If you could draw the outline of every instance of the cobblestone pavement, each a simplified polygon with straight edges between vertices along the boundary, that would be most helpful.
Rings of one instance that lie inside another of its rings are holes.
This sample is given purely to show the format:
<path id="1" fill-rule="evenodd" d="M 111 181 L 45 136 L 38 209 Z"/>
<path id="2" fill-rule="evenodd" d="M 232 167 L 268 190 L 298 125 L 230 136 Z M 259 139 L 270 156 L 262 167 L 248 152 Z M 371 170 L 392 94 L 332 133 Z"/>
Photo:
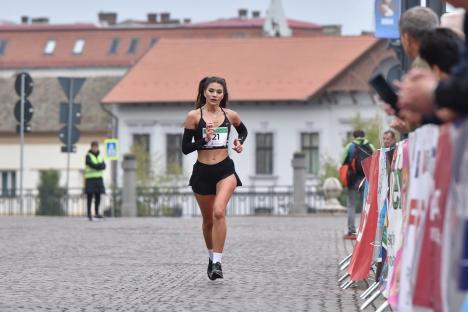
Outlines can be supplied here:
<path id="1" fill-rule="evenodd" d="M 201 218 L 170 218 L 108 219 L 102 222 L 90 222 L 80 218 L 12 217 L 0 217 L 0 311 L 244 311 L 358 311 L 358 298 L 365 285 L 344 291 L 337 287 L 338 261 L 353 248 L 341 238 L 346 221 L 344 216 L 327 216 L 315 215 L 310 217 L 241 217 L 228 219 L 228 237 L 223 262 L 224 280 L 209 281 L 206 275 L 207 257 L 201 233 Z"/>

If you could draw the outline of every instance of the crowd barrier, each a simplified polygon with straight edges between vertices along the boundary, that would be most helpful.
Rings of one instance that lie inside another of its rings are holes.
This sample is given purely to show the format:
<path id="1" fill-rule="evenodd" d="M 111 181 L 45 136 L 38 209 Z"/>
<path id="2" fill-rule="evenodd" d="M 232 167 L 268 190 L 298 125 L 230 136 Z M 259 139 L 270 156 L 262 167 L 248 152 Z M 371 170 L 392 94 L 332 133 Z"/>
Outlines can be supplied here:
<path id="1" fill-rule="evenodd" d="M 347 289 L 358 281 L 368 280 L 372 270 L 375 279 L 360 297 L 362 303 L 360 310 L 364 310 L 379 297 L 383 297 L 385 301 L 376 311 L 394 310 L 401 312 L 431 311 L 438 312 L 468 312 L 468 126 L 468 119 L 453 123 L 440 126 L 426 125 L 411 133 L 407 139 L 398 143 L 395 149 L 380 149 L 362 162 L 365 173 L 363 210 L 353 252 L 338 264 L 343 274 L 338 280 L 341 288 Z"/>

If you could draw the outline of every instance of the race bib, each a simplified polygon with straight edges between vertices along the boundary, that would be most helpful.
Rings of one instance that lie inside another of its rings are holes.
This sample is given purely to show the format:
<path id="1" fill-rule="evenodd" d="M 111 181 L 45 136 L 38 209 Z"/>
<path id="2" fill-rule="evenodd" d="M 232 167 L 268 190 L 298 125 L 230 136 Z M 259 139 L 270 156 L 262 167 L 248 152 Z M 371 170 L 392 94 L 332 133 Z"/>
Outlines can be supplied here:
<path id="1" fill-rule="evenodd" d="M 227 146 L 228 136 L 228 127 L 217 127 L 219 128 L 214 128 L 214 134 L 212 138 L 209 142 L 204 145 L 206 147 L 223 147 Z M 206 138 L 206 128 L 203 128 L 203 138 Z"/>

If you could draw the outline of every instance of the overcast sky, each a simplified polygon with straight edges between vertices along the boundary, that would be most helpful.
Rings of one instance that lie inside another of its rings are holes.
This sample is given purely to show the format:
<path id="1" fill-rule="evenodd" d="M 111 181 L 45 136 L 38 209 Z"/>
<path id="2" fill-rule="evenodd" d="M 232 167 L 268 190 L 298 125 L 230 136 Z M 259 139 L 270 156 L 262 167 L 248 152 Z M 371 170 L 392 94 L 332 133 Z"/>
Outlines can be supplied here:
<path id="1" fill-rule="evenodd" d="M 0 12 L 0 20 L 18 22 L 23 14 L 32 17 L 49 17 L 52 23 L 93 22 L 97 22 L 97 12 L 102 11 L 118 12 L 118 20 L 129 19 L 146 19 L 146 14 L 150 12 L 170 12 L 174 18 L 190 18 L 196 22 L 236 16 L 238 8 L 246 8 L 250 10 L 260 10 L 264 16 L 271 0 L 26 0 L 14 1 L 0 0 L 2 4 Z M 282 0 L 287 17 L 322 24 L 342 24 L 344 34 L 358 34 L 365 30 L 373 30 L 373 6 L 374 0 Z"/>

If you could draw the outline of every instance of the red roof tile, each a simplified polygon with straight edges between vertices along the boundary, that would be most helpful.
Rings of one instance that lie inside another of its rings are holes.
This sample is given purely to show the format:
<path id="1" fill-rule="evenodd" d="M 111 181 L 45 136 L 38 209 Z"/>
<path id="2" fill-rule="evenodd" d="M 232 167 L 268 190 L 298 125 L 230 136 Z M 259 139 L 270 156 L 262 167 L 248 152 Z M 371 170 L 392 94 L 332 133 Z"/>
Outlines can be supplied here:
<path id="1" fill-rule="evenodd" d="M 60 31 L 69 30 L 84 30 L 95 29 L 99 28 L 94 24 L 90 23 L 62 24 L 44 24 L 38 23 L 36 24 L 0 24 L 0 32 L 11 31 L 55 31 L 62 30 Z"/>
<path id="2" fill-rule="evenodd" d="M 162 39 L 157 46 L 151 49 L 103 99 L 103 103 L 147 103 L 170 102 L 190 102 L 195 100 L 198 81 L 205 76 L 213 75 L 225 77 L 227 81 L 231 100 L 241 101 L 290 100 L 305 100 L 314 95 L 378 42 L 370 36 L 355 37 L 274 38 L 224 39 Z"/>

